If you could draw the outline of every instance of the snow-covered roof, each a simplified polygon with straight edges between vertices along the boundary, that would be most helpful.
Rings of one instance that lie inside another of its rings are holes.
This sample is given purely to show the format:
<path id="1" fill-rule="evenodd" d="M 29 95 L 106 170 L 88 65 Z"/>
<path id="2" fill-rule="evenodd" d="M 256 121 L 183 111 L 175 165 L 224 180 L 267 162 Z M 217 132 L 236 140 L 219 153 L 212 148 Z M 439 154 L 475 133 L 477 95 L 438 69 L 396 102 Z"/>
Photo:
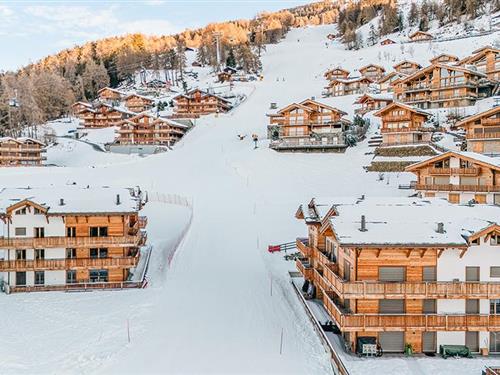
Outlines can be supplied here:
<path id="1" fill-rule="evenodd" d="M 8 208 L 23 201 L 29 201 L 34 203 L 47 209 L 48 214 L 85 214 L 130 213 L 138 211 L 138 198 L 132 196 L 130 189 L 124 188 L 102 187 L 91 187 L 65 186 L 63 187 L 31 188 L 4 188 L 0 190 L 0 214 L 6 214 Z M 116 203 L 118 194 L 120 197 L 120 204 Z M 61 205 L 61 199 L 63 199 L 63 205 Z"/>
<path id="2" fill-rule="evenodd" d="M 500 207 L 491 205 L 477 205 L 473 206 L 452 204 L 444 199 L 433 198 L 429 199 L 411 198 L 377 198 L 321 198 L 315 200 L 316 209 L 332 230 L 340 244 L 344 246 L 372 245 L 385 246 L 453 246 L 462 247 L 467 246 L 467 238 L 472 235 L 498 222 L 500 215 Z M 365 232 L 361 230 L 361 216 L 365 216 L 366 226 Z M 443 234 L 437 231 L 438 223 L 443 223 L 444 227 Z M 323 216 L 331 211 L 335 212 L 328 217 Z"/>
<path id="3" fill-rule="evenodd" d="M 411 171 L 426 165 L 431 162 L 437 161 L 449 157 L 454 156 L 458 158 L 466 159 L 473 162 L 477 162 L 488 166 L 496 169 L 500 169 L 500 158 L 489 157 L 489 156 L 478 153 L 473 152 L 461 151 L 449 151 L 442 154 L 436 156 L 432 156 L 421 161 L 417 163 L 411 165 L 406 168 L 407 171 Z"/>
<path id="4" fill-rule="evenodd" d="M 395 107 L 400 107 L 408 110 L 412 112 L 418 113 L 428 117 L 431 116 L 431 113 L 425 111 L 417 107 L 413 106 L 400 102 L 398 102 L 394 101 L 394 102 L 381 109 L 374 113 L 374 116 L 381 116 L 383 112 L 390 110 Z"/>
<path id="5" fill-rule="evenodd" d="M 44 143 L 36 139 L 29 137 L 20 137 L 16 138 L 10 137 L 0 137 L 0 143 L 4 142 L 13 141 L 22 144 L 29 142 L 35 143 L 39 144 L 43 146 L 45 144 Z"/>
<path id="6" fill-rule="evenodd" d="M 374 100 L 383 101 L 393 101 L 393 95 L 390 93 L 378 93 L 380 94 L 365 93 L 357 99 L 355 103 L 362 103 L 365 99 L 370 98 Z"/>

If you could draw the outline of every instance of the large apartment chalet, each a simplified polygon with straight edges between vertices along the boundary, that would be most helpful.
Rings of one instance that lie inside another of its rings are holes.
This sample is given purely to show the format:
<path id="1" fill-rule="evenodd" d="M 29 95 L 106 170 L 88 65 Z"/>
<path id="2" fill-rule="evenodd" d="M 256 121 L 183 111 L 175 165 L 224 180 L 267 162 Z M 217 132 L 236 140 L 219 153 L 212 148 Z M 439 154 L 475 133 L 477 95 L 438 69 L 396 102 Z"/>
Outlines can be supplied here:
<path id="1" fill-rule="evenodd" d="M 460 107 L 473 105 L 477 100 L 491 95 L 492 83 L 486 77 L 486 75 L 478 71 L 462 67 L 442 64 L 433 64 L 399 81 L 394 87 L 395 99 L 402 102 L 424 108 Z"/>
<path id="2" fill-rule="evenodd" d="M 347 79 L 349 76 L 350 72 L 344 69 L 340 68 L 333 68 L 335 69 L 331 69 L 324 73 L 325 78 L 329 81 L 336 79 Z"/>
<path id="3" fill-rule="evenodd" d="M 108 87 L 104 87 L 98 91 L 98 96 L 101 101 L 106 101 L 115 103 L 116 102 L 120 102 L 125 96 L 125 94 L 119 90 L 112 88 Z"/>
<path id="4" fill-rule="evenodd" d="M 84 108 L 78 113 L 78 117 L 83 121 L 83 126 L 86 128 L 102 128 L 114 126 L 118 126 L 123 120 L 136 115 L 136 113 L 120 107 L 101 102 L 98 102 L 95 106 L 88 108 Z"/>
<path id="5" fill-rule="evenodd" d="M 44 143 L 32 138 L 24 137 L 17 138 L 5 137 L 0 137 L 0 167 L 13 166 L 41 166 L 46 157 L 41 154 L 46 152 Z"/>
<path id="6" fill-rule="evenodd" d="M 183 118 L 196 118 L 200 116 L 216 113 L 224 113 L 229 111 L 232 107 L 229 101 L 217 95 L 206 92 L 199 89 L 194 89 L 185 94 L 179 95 L 173 99 L 175 106 L 174 112 L 176 117 Z"/>
<path id="7" fill-rule="evenodd" d="M 123 121 L 119 124 L 118 137 L 115 143 L 122 145 L 159 145 L 172 146 L 181 138 L 189 128 L 188 126 L 180 123 L 173 120 L 154 116 L 146 113 L 141 113 Z"/>
<path id="8" fill-rule="evenodd" d="M 448 54 L 441 54 L 429 60 L 431 64 L 456 64 L 459 60 L 457 56 Z"/>
<path id="9" fill-rule="evenodd" d="M 370 85 L 374 82 L 370 79 L 365 77 L 356 77 L 352 78 L 343 79 L 339 78 L 331 80 L 326 88 L 325 95 L 328 96 L 337 96 L 352 95 L 363 94 L 369 91 Z"/>
<path id="10" fill-rule="evenodd" d="M 394 102 L 375 112 L 374 115 L 381 118 L 381 124 L 380 131 L 382 135 L 384 146 L 397 145 L 428 143 L 431 141 L 432 132 L 434 129 L 424 125 L 430 116 L 430 114 L 418 108 L 407 105 L 402 103 Z"/>
<path id="11" fill-rule="evenodd" d="M 152 108 L 154 104 L 154 100 L 142 95 L 136 94 L 131 94 L 126 96 L 124 100 L 125 105 L 128 110 L 132 112 L 139 113 L 148 110 Z"/>
<path id="12" fill-rule="evenodd" d="M 393 66 L 394 70 L 398 73 L 406 75 L 410 75 L 421 69 L 422 67 L 421 65 L 415 62 L 406 60 L 404 60 Z"/>
<path id="13" fill-rule="evenodd" d="M 409 35 L 409 40 L 412 42 L 424 42 L 433 40 L 433 36 L 429 33 L 422 31 L 419 30 Z"/>
<path id="14" fill-rule="evenodd" d="M 394 86 L 401 80 L 407 77 L 407 75 L 402 73 L 399 73 L 395 71 L 392 71 L 384 76 L 376 82 L 381 93 L 387 93 L 391 92 L 391 94 L 394 90 Z"/>
<path id="15" fill-rule="evenodd" d="M 362 76 L 363 77 L 367 78 L 373 81 L 376 81 L 383 77 L 385 73 L 385 69 L 381 66 L 374 64 L 370 64 L 363 67 L 359 68 L 359 72 Z"/>
<path id="16" fill-rule="evenodd" d="M 406 344 L 410 344 L 414 352 L 437 353 L 441 345 L 467 345 L 472 352 L 487 350 L 497 352 L 500 347 L 500 243 L 499 207 L 486 205 L 454 205 L 440 199 L 378 198 L 380 199 L 317 199 L 299 207 L 295 217 L 306 222 L 309 238 L 296 240 L 301 256 L 296 263 L 307 284 L 308 295 L 321 303 L 333 322 L 339 329 L 348 347 L 357 350 L 362 336 L 375 338 L 385 352 L 404 352 Z"/>
<path id="17" fill-rule="evenodd" d="M 100 188 L 83 188 L 72 186 L 61 188 L 44 188 L 0 189 L 0 251 L 4 253 L 0 260 L 0 277 L 3 281 L 4 290 L 9 293 L 31 291 L 80 289 L 140 287 L 143 283 L 134 272 L 140 260 L 140 247 L 144 245 L 147 234 L 141 230 L 146 224 L 146 218 L 138 216 L 142 205 L 141 195 L 138 191 L 106 187 Z"/>
<path id="18" fill-rule="evenodd" d="M 367 93 L 358 98 L 354 103 L 361 105 L 360 108 L 355 109 L 355 113 L 363 115 L 371 111 L 379 110 L 385 107 L 393 102 L 393 96 L 390 94 L 373 94 Z"/>
<path id="19" fill-rule="evenodd" d="M 414 173 L 417 178 L 415 189 L 425 197 L 433 197 L 444 198 L 453 203 L 465 204 L 471 202 L 482 204 L 493 204 L 500 205 L 500 159 L 471 152 L 459 152 L 451 151 L 427 159 L 407 167 L 406 171 Z"/>
<path id="20" fill-rule="evenodd" d="M 347 146 L 345 140 L 344 134 L 351 122 L 343 118 L 346 113 L 338 109 L 311 99 L 307 99 L 299 103 L 293 103 L 283 108 L 272 114 L 268 114 L 270 121 L 268 128 L 268 136 L 271 140 L 270 148 L 280 151 L 343 151 Z"/>
<path id="21" fill-rule="evenodd" d="M 486 46 L 472 52 L 472 55 L 460 60 L 457 64 L 465 67 L 469 66 L 473 66 L 480 72 L 484 74 L 491 80 L 500 81 L 500 49 Z"/>
<path id="22" fill-rule="evenodd" d="M 500 106 L 495 107 L 480 113 L 467 117 L 460 121 L 455 125 L 466 130 L 467 150 L 480 153 L 500 155 Z"/>

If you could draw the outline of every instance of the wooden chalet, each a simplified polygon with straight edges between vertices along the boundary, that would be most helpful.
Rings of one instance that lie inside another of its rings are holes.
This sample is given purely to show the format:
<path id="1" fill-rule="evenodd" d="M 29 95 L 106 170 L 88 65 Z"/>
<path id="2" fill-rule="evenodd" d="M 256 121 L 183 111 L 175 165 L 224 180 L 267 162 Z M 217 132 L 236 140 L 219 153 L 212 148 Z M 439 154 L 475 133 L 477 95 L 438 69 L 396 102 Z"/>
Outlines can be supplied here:
<path id="1" fill-rule="evenodd" d="M 422 66 L 421 65 L 417 63 L 412 61 L 404 60 L 393 66 L 394 70 L 398 73 L 400 73 L 408 76 L 414 73 L 422 68 Z"/>
<path id="2" fill-rule="evenodd" d="M 40 188 L 4 189 L 0 191 L 0 248 L 4 253 L 4 257 L 0 259 L 0 276 L 3 280 L 4 290 L 8 293 L 22 292 L 133 288 L 144 286 L 139 267 L 141 256 L 141 248 L 146 242 L 145 228 L 147 219 L 138 215 L 143 203 L 139 191 L 106 187 L 100 188 L 70 186 L 62 188 Z M 142 264 L 142 270 L 147 263 L 146 259 Z"/>
<path id="3" fill-rule="evenodd" d="M 429 33 L 422 31 L 421 32 L 420 30 L 413 33 L 409 36 L 409 40 L 412 42 L 422 42 L 431 41 L 433 40 L 433 36 Z"/>
<path id="4" fill-rule="evenodd" d="M 431 139 L 433 128 L 426 127 L 425 124 L 429 118 L 430 114 L 421 110 L 421 109 L 397 102 L 390 104 L 374 113 L 374 116 L 381 117 L 381 122 L 380 131 L 382 135 L 384 146 L 429 143 Z"/>
<path id="5" fill-rule="evenodd" d="M 41 166 L 46 159 L 43 155 L 46 152 L 44 143 L 35 139 L 24 137 L 17 138 L 5 137 L 0 137 L 0 167 Z"/>
<path id="6" fill-rule="evenodd" d="M 374 64 L 370 64 L 363 67 L 359 68 L 359 72 L 361 76 L 369 79 L 373 81 L 377 81 L 384 76 L 385 72 L 385 68 L 381 66 Z"/>
<path id="7" fill-rule="evenodd" d="M 473 66 L 480 72 L 484 74 L 491 80 L 496 81 L 500 81 L 500 49 L 489 46 L 486 46 L 472 52 L 472 55 L 460 60 L 457 64 L 465 67 L 469 66 Z"/>
<path id="8" fill-rule="evenodd" d="M 99 99 L 103 101 L 118 102 L 122 100 L 125 95 L 125 94 L 118 90 L 113 88 L 108 87 L 104 87 L 106 88 L 103 88 L 98 91 L 98 95 Z"/>
<path id="9" fill-rule="evenodd" d="M 370 79 L 365 77 L 356 77 L 358 78 L 338 79 L 333 79 L 328 85 L 324 94 L 327 96 L 335 96 L 354 95 L 363 94 L 369 91 L 370 85 L 374 82 Z"/>
<path id="10" fill-rule="evenodd" d="M 71 106 L 71 111 L 74 116 L 79 117 L 80 113 L 85 110 L 91 108 L 92 108 L 92 104 L 87 102 L 79 101 L 78 101 Z"/>
<path id="11" fill-rule="evenodd" d="M 145 96 L 137 94 L 131 94 L 124 98 L 125 107 L 130 111 L 135 113 L 139 113 L 151 109 L 154 105 L 154 100 Z"/>
<path id="12" fill-rule="evenodd" d="M 431 64 L 456 64 L 459 60 L 458 56 L 447 54 L 441 54 L 429 60 Z"/>
<path id="13" fill-rule="evenodd" d="M 396 42 L 394 40 L 387 38 L 383 40 L 379 43 L 384 46 L 387 45 L 396 44 Z"/>
<path id="14" fill-rule="evenodd" d="M 395 71 L 393 71 L 387 74 L 377 81 L 377 84 L 381 93 L 386 93 L 393 92 L 395 84 L 401 80 L 402 79 L 407 77 L 407 75 L 402 74 Z"/>
<path id="15" fill-rule="evenodd" d="M 324 73 L 325 78 L 329 81 L 331 81 L 337 79 L 347 79 L 350 73 L 350 72 L 344 69 L 340 68 L 335 68 L 329 70 Z"/>
<path id="16" fill-rule="evenodd" d="M 233 75 L 237 73 L 238 71 L 237 69 L 230 67 L 225 67 L 222 71 L 217 74 L 218 80 L 218 82 L 222 83 L 227 82 L 231 82 L 233 79 Z"/>
<path id="17" fill-rule="evenodd" d="M 373 94 L 367 93 L 358 98 L 354 103 L 362 106 L 354 111 L 358 114 L 365 114 L 371 111 L 379 110 L 385 107 L 393 102 L 393 97 L 389 94 Z"/>
<path id="18" fill-rule="evenodd" d="M 195 89 L 185 94 L 179 95 L 173 99 L 175 106 L 174 112 L 176 117 L 183 118 L 196 118 L 205 115 L 217 113 L 224 113 L 229 111 L 232 107 L 229 101 L 217 95 L 206 92 L 199 89 Z"/>
<path id="19" fill-rule="evenodd" d="M 362 199 L 314 200 L 299 207 L 295 216 L 307 225 L 308 238 L 297 238 L 297 247 L 301 255 L 295 264 L 304 279 L 294 281 L 298 289 L 306 290 L 305 295 L 323 312 L 318 312 L 318 320 L 325 312 L 337 328 L 351 350 L 359 352 L 363 350 L 361 337 L 373 337 L 385 353 L 403 353 L 407 344 L 411 344 L 414 353 L 438 353 L 440 345 L 466 345 L 474 354 L 482 351 L 499 352 L 500 348 L 498 302 L 500 295 L 500 231 L 498 207 L 483 205 L 472 206 L 454 205 L 440 199 L 394 198 Z"/>
<path id="20" fill-rule="evenodd" d="M 468 117 L 460 121 L 455 125 L 466 130 L 467 150 L 479 153 L 499 155 L 500 153 L 500 106 L 497 106 L 490 109 Z"/>
<path id="21" fill-rule="evenodd" d="M 416 189 L 425 197 L 432 197 L 445 198 L 451 203 L 465 204 L 469 202 L 475 202 L 481 204 L 493 204 L 500 205 L 500 159 L 470 152 L 460 152 L 450 151 L 427 159 L 407 167 L 406 171 L 414 173 L 417 177 Z"/>
<path id="22" fill-rule="evenodd" d="M 394 87 L 395 96 L 396 100 L 409 104 L 415 105 L 421 108 L 437 108 L 458 107 L 474 105 L 477 100 L 491 95 L 493 86 L 492 82 L 488 80 L 484 74 L 480 72 L 462 67 L 442 64 L 435 64 L 422 69 L 398 82 Z"/>
<path id="23" fill-rule="evenodd" d="M 181 139 L 189 127 L 187 125 L 181 124 L 173 120 L 154 116 L 146 113 L 142 113 L 122 121 L 119 125 L 118 136 L 115 142 L 121 145 L 156 145 L 173 146 L 177 141 Z"/>
<path id="24" fill-rule="evenodd" d="M 114 126 L 118 126 L 122 121 L 135 115 L 135 113 L 120 107 L 116 107 L 102 102 L 96 104 L 94 107 L 85 109 L 80 112 L 79 116 L 82 121 L 85 128 L 104 128 Z"/>
<path id="25" fill-rule="evenodd" d="M 343 118 L 346 113 L 336 108 L 316 101 L 311 99 L 307 99 L 299 103 L 293 103 L 283 108 L 272 114 L 268 114 L 270 121 L 268 128 L 268 136 L 271 140 L 270 147 L 278 151 L 319 151 L 324 152 L 328 151 L 332 152 L 345 150 L 346 146 L 344 134 L 350 125 L 349 121 Z"/>

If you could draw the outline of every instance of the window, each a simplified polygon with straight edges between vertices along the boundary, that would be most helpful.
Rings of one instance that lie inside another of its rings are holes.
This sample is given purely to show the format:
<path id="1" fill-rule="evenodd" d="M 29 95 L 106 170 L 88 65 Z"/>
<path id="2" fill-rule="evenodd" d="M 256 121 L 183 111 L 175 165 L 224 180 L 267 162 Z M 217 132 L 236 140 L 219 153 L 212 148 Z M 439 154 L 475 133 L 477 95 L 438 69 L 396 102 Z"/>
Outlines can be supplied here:
<path id="1" fill-rule="evenodd" d="M 15 235 L 18 236 L 26 236 L 26 227 L 16 227 L 15 230 Z"/>
<path id="2" fill-rule="evenodd" d="M 26 284 L 26 272 L 16 272 L 16 286 L 25 286 Z"/>
<path id="3" fill-rule="evenodd" d="M 90 270 L 89 273 L 90 278 L 90 282 L 108 282 L 108 270 Z"/>
<path id="4" fill-rule="evenodd" d="M 26 250 L 16 250 L 15 252 L 15 256 L 16 260 L 26 260 Z"/>
<path id="5" fill-rule="evenodd" d="M 478 245 L 480 244 L 480 240 L 481 239 L 477 238 L 475 239 L 470 242 L 472 246 L 473 245 Z"/>
<path id="6" fill-rule="evenodd" d="M 23 207 L 23 208 L 16 210 L 15 213 L 17 215 L 26 215 L 26 207 Z"/>
<path id="7" fill-rule="evenodd" d="M 44 227 L 35 227 L 34 230 L 34 237 L 37 238 L 44 238 Z"/>
<path id="8" fill-rule="evenodd" d="M 66 229 L 67 233 L 67 237 L 76 237 L 76 227 L 67 227 Z"/>
<path id="9" fill-rule="evenodd" d="M 39 210 L 41 209 L 35 207 L 34 209 L 34 213 L 35 215 L 39 215 L 43 214 L 42 210 Z"/>
<path id="10" fill-rule="evenodd" d="M 496 278 L 500 277 L 500 266 L 491 266 L 490 269 L 490 277 L 495 278 Z"/>
<path id="11" fill-rule="evenodd" d="M 99 258 L 107 258 L 108 254 L 108 249 L 106 248 L 91 248 L 90 251 L 90 258 L 94 258 L 92 259 Z"/>
<path id="12" fill-rule="evenodd" d="M 34 274 L 34 281 L 35 285 L 44 285 L 45 283 L 45 272 L 43 271 L 35 271 Z"/>
<path id="13" fill-rule="evenodd" d="M 66 251 L 66 258 L 68 259 L 72 259 L 76 258 L 76 249 L 74 248 L 67 248 Z"/>
<path id="14" fill-rule="evenodd" d="M 496 246 L 494 245 L 500 245 L 500 235 L 492 235 L 490 239 L 490 245 Z"/>
<path id="15" fill-rule="evenodd" d="M 108 235 L 108 227 L 89 227 L 90 237 L 107 237 Z"/>
<path id="16" fill-rule="evenodd" d="M 66 283 L 69 284 L 73 284 L 77 282 L 76 275 L 76 270 L 67 270 L 66 273 Z"/>
<path id="17" fill-rule="evenodd" d="M 45 250 L 43 249 L 35 249 L 35 260 L 41 260 L 45 259 Z"/>

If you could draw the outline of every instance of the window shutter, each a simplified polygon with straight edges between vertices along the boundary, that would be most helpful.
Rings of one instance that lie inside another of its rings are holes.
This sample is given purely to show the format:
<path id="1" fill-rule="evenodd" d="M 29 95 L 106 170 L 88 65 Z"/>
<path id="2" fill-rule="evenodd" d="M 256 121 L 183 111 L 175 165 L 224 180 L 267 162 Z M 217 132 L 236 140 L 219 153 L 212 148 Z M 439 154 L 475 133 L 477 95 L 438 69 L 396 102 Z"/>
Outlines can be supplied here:
<path id="1" fill-rule="evenodd" d="M 494 278 L 500 277 L 500 266 L 491 266 L 490 269 L 490 277 L 496 277 Z"/>

